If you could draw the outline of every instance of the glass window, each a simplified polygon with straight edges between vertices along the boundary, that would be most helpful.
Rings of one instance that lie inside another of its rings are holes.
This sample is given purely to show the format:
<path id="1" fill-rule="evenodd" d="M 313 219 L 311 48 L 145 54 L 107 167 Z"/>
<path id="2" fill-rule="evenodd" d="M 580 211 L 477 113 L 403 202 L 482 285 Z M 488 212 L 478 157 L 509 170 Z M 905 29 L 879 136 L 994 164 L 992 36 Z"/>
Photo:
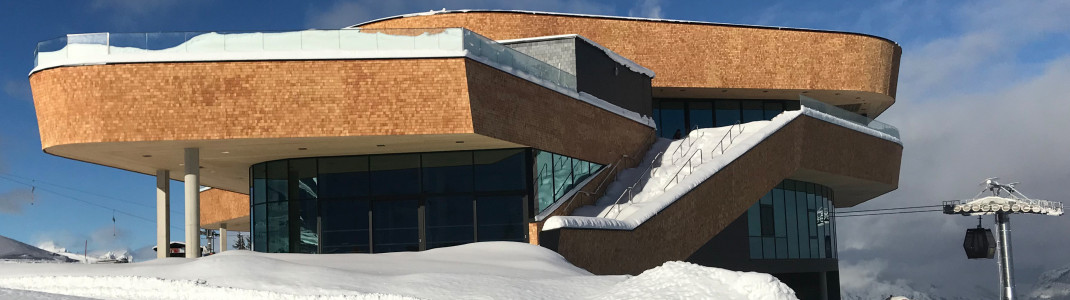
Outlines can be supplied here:
<path id="1" fill-rule="evenodd" d="M 778 259 L 787 259 L 787 254 L 786 225 L 785 226 L 786 219 L 784 212 L 785 208 L 783 196 L 783 191 L 779 185 L 771 191 L 773 200 L 773 211 L 775 230 L 774 234 L 776 238 L 776 250 Z"/>
<path id="2" fill-rule="evenodd" d="M 320 202 L 321 208 L 323 253 L 369 253 L 369 202 L 365 200 L 339 199 L 337 200 L 325 200 Z"/>
<path id="3" fill-rule="evenodd" d="M 458 152 L 430 153 L 422 155 L 422 171 L 423 191 L 427 193 L 446 193 L 471 192 L 473 188 L 473 156 L 472 152 L 464 151 Z"/>
<path id="4" fill-rule="evenodd" d="M 265 204 L 253 205 L 253 213 L 252 217 L 253 221 L 253 250 L 261 252 L 267 252 L 267 213 Z"/>
<path id="5" fill-rule="evenodd" d="M 546 151 L 537 151 L 536 158 L 536 162 L 537 174 L 536 178 L 537 208 L 536 212 L 540 212 L 551 205 L 555 200 L 553 193 L 554 188 L 553 159 L 552 160 L 553 154 Z"/>
<path id="6" fill-rule="evenodd" d="M 296 176 L 297 184 L 297 192 L 296 190 L 297 199 L 314 199 L 318 198 L 318 184 L 316 159 L 297 159 L 289 161 L 289 173 Z"/>
<path id="7" fill-rule="evenodd" d="M 796 202 L 795 198 L 794 181 L 785 180 L 783 184 L 784 191 L 784 195 L 787 239 L 788 243 L 788 258 L 799 258 L 799 246 L 798 248 L 799 238 Z"/>
<path id="8" fill-rule="evenodd" d="M 300 226 L 298 234 L 299 238 L 297 253 L 316 253 L 319 251 L 318 216 L 319 214 L 316 199 L 307 199 L 300 202 L 300 218 L 299 222 Z"/>
<path id="9" fill-rule="evenodd" d="M 688 129 L 695 128 L 709 128 L 714 127 L 713 116 L 713 105 L 712 101 L 693 101 L 687 103 L 688 107 L 688 115 L 689 125 Z"/>
<path id="10" fill-rule="evenodd" d="M 267 252 L 274 253 L 286 253 L 290 252 L 290 242 L 289 238 L 290 234 L 288 225 L 289 215 L 288 202 L 269 202 L 267 205 L 268 210 L 267 227 L 267 233 L 268 239 L 267 248 Z"/>
<path id="11" fill-rule="evenodd" d="M 375 253 L 403 251 L 415 251 L 420 250 L 419 231 L 419 218 L 418 214 L 419 206 L 418 199 L 406 200 L 376 201 L 372 204 L 373 235 L 373 249 Z"/>
<path id="12" fill-rule="evenodd" d="M 294 159 L 261 163 L 250 167 L 251 200 L 250 212 L 255 250 L 265 252 L 339 253 L 362 253 L 410 251 L 461 244 L 481 240 L 527 241 L 529 213 L 533 207 L 532 167 L 528 149 L 491 150 Z M 548 179 L 546 196 L 553 202 L 554 183 L 562 193 L 573 187 L 575 175 L 586 176 L 602 166 L 545 151 L 545 175 L 540 179 Z"/>
<path id="13" fill-rule="evenodd" d="M 289 195 L 288 188 L 288 172 L 287 161 L 274 161 L 266 164 L 267 168 L 266 172 L 267 176 L 266 180 L 267 184 L 266 198 L 266 202 L 287 201 Z"/>
<path id="14" fill-rule="evenodd" d="M 762 106 L 762 102 L 757 100 L 745 100 L 741 101 L 742 119 L 742 123 L 764 120 L 764 111 Z"/>
<path id="15" fill-rule="evenodd" d="M 776 257 L 775 249 L 775 241 L 774 237 L 762 237 L 763 245 L 763 258 L 768 259 L 772 259 Z"/>
<path id="16" fill-rule="evenodd" d="M 717 100 L 715 103 L 716 114 L 715 115 L 715 127 L 729 126 L 741 122 L 740 101 L 736 100 Z"/>
<path id="17" fill-rule="evenodd" d="M 575 184 L 579 184 L 588 177 L 588 176 L 592 171 L 589 162 L 577 159 L 573 159 L 572 166 L 572 170 Z"/>
<path id="18" fill-rule="evenodd" d="M 807 218 L 806 194 L 805 185 L 801 182 L 796 182 L 796 215 L 799 222 L 798 230 L 799 240 L 799 249 L 801 258 L 810 258 L 809 236 L 810 238 L 809 227 L 807 223 L 808 217 Z"/>
<path id="19" fill-rule="evenodd" d="M 762 239 L 761 237 L 755 237 L 751 236 L 753 237 L 749 237 L 749 241 L 750 257 L 752 259 L 759 259 L 763 258 Z"/>
<path id="20" fill-rule="evenodd" d="M 748 218 L 749 236 L 761 236 L 761 219 L 760 204 L 756 202 L 748 211 Z"/>
<path id="21" fill-rule="evenodd" d="M 661 132 L 661 137 L 668 138 L 673 138 L 678 131 L 682 135 L 687 132 L 685 121 L 684 102 L 668 101 L 664 101 L 660 103 L 661 111 L 661 123 L 659 124 L 662 129 Z"/>
<path id="22" fill-rule="evenodd" d="M 653 106 L 652 116 L 654 120 L 657 125 L 657 132 L 658 136 L 662 136 L 662 133 L 663 129 L 660 124 L 661 124 L 660 111 L 660 101 L 654 101 Z"/>
<path id="23" fill-rule="evenodd" d="M 478 230 L 478 241 L 517 241 L 524 242 L 527 238 L 527 223 L 523 214 L 524 208 L 524 196 L 520 195 L 513 196 L 496 196 L 478 197 L 476 205 Z"/>
<path id="24" fill-rule="evenodd" d="M 526 189 L 527 175 L 529 171 L 526 167 L 526 151 L 522 149 L 510 149 L 506 150 L 475 151 L 475 187 L 476 191 L 523 191 Z"/>
<path id="25" fill-rule="evenodd" d="M 786 259 L 788 258 L 787 251 L 787 242 L 786 238 L 782 237 L 776 237 L 776 245 L 777 247 L 776 252 L 777 250 L 776 257 L 778 259 Z"/>
<path id="26" fill-rule="evenodd" d="M 322 158 L 318 159 L 318 175 L 319 199 L 347 198 L 362 196 L 366 196 L 370 194 L 369 188 L 368 157 L 364 156 L 357 157 L 342 157 Z"/>
<path id="27" fill-rule="evenodd" d="M 764 113 L 764 119 L 767 120 L 771 120 L 771 119 L 784 111 L 783 105 L 783 101 L 766 101 L 763 103 Z"/>
<path id="28" fill-rule="evenodd" d="M 427 244 L 426 249 L 451 246 L 474 242 L 474 204 L 471 196 L 442 196 L 440 197 L 429 197 L 426 201 L 426 210 L 425 215 Z"/>
<path id="29" fill-rule="evenodd" d="M 253 204 L 260 204 L 266 202 L 267 189 L 266 178 L 266 164 L 257 164 L 252 167 L 253 189 Z"/>
<path id="30" fill-rule="evenodd" d="M 572 158 L 562 155 L 554 154 L 553 163 L 554 185 L 554 197 L 555 201 L 566 193 L 570 189 L 573 184 L 574 175 L 572 172 Z"/>
<path id="31" fill-rule="evenodd" d="M 762 222 L 761 226 L 762 232 L 762 236 L 773 237 L 774 235 L 773 205 L 762 204 L 760 205 L 761 211 L 761 218 Z"/>
<path id="32" fill-rule="evenodd" d="M 770 193 L 772 194 L 773 202 L 773 207 L 774 209 L 773 214 L 775 222 L 775 237 L 786 237 L 786 234 L 784 210 L 785 204 L 784 206 L 783 192 L 779 186 L 773 189 Z"/>
<path id="33" fill-rule="evenodd" d="M 420 193 L 419 182 L 420 155 L 416 154 L 396 154 L 394 155 L 376 155 L 370 157 L 370 164 L 372 195 L 399 195 L 416 194 Z"/>

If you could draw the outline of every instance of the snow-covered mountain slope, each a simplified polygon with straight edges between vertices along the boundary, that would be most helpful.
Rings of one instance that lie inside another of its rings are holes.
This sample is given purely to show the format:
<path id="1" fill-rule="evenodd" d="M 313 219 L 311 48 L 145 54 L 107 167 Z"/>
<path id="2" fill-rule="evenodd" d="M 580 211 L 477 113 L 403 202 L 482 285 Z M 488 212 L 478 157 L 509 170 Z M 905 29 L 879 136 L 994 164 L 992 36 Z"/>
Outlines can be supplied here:
<path id="1" fill-rule="evenodd" d="M 1030 299 L 1059 300 L 1070 300 L 1070 265 L 1059 268 L 1049 270 L 1041 274 L 1032 292 L 1028 295 Z"/>
<path id="2" fill-rule="evenodd" d="M 40 262 L 70 262 L 71 260 L 64 256 L 59 255 L 3 236 L 0 236 L 0 261 L 17 261 Z"/>
<path id="3" fill-rule="evenodd" d="M 673 261 L 637 276 L 597 276 L 570 264 L 555 252 L 531 244 L 510 242 L 483 242 L 417 252 L 370 254 L 270 254 L 245 251 L 229 251 L 199 259 L 169 258 L 140 263 L 92 265 L 70 264 L 8 264 L 0 274 L 0 288 L 26 290 L 104 299 L 562 299 L 620 298 L 637 299 L 659 298 L 690 299 L 796 299 L 792 291 L 770 275 L 729 271 Z"/>

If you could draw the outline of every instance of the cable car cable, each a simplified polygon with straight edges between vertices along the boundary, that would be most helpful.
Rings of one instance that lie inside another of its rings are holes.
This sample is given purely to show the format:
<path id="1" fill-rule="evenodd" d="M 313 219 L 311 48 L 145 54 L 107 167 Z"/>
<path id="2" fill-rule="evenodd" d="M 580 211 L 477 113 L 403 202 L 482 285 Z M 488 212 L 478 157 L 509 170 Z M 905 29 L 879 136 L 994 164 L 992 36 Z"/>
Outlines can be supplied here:
<path id="1" fill-rule="evenodd" d="M 913 211 L 891 212 L 876 213 L 860 214 L 854 214 L 844 215 L 834 214 L 833 217 L 841 218 L 844 217 L 870 216 L 880 215 L 903 214 L 913 213 L 936 212 L 941 212 L 944 210 L 921 210 L 917 211 Z"/>

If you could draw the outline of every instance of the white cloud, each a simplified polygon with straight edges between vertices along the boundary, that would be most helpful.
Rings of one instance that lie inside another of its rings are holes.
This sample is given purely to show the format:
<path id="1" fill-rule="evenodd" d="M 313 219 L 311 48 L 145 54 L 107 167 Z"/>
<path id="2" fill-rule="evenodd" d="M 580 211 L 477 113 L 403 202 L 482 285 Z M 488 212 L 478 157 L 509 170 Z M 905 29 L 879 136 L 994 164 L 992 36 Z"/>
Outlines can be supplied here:
<path id="1" fill-rule="evenodd" d="M 628 15 L 632 17 L 653 18 L 659 19 L 664 18 L 664 14 L 659 0 L 638 0 L 638 2 L 629 10 Z"/>
<path id="2" fill-rule="evenodd" d="M 35 199 L 30 189 L 22 188 L 17 188 L 0 194 L 0 213 L 13 214 L 21 214 L 28 205 L 32 205 Z"/>
<path id="3" fill-rule="evenodd" d="M 614 6 L 603 4 L 588 0 L 501 1 L 493 0 L 431 0 L 397 1 L 339 0 L 324 6 L 312 6 L 306 13 L 306 26 L 323 29 L 344 27 L 375 19 L 408 13 L 423 12 L 432 10 L 489 9 L 514 10 L 527 10 L 572 13 L 603 14 L 614 14 Z"/>

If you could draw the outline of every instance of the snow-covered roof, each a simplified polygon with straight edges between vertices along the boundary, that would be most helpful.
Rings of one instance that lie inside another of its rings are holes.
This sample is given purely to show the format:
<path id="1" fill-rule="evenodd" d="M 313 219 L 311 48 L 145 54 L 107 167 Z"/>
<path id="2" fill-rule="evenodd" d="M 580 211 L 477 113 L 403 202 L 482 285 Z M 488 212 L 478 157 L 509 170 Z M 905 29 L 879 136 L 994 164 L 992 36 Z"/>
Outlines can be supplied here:
<path id="1" fill-rule="evenodd" d="M 433 10 L 425 12 L 405 14 L 381 18 L 367 21 L 346 27 L 344 28 L 355 28 L 369 24 L 387 20 L 409 17 L 428 16 L 432 15 L 456 13 L 482 12 L 497 13 L 515 13 L 541 15 L 548 15 L 578 17 L 642 21 L 674 23 L 723 26 L 765 29 L 833 33 L 847 34 L 870 37 L 886 41 L 899 45 L 890 39 L 874 35 L 853 32 L 817 29 L 770 26 L 740 24 L 702 21 L 649 18 L 614 16 L 587 14 L 566 13 L 522 10 L 469 9 L 453 10 L 442 9 L 442 10 Z"/>
<path id="2" fill-rule="evenodd" d="M 559 35 L 525 38 L 517 39 L 499 40 L 495 41 L 502 44 L 508 44 L 528 42 L 532 42 L 561 39 L 580 39 L 591 45 L 596 47 L 603 51 L 611 59 L 637 73 L 643 74 L 651 78 L 655 78 L 655 72 L 649 69 L 644 67 L 633 61 L 620 55 L 613 51 L 585 37 L 575 34 L 567 34 L 563 35 Z"/>

